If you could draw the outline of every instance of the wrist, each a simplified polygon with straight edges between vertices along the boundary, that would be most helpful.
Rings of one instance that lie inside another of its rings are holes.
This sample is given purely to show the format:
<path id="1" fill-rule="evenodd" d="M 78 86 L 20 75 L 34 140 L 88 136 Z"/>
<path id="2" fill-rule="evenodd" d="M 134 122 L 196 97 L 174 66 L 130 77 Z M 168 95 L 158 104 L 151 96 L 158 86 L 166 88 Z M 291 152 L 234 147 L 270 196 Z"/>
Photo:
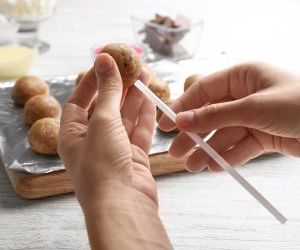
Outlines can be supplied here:
<path id="1" fill-rule="evenodd" d="M 107 211 L 116 211 L 120 209 L 125 210 L 138 211 L 142 209 L 147 210 L 157 211 L 158 207 L 156 203 L 150 197 L 139 191 L 129 185 L 118 180 L 110 180 L 101 182 L 96 189 L 90 190 L 78 190 L 76 194 L 80 204 L 86 217 L 92 215 L 99 212 L 104 213 Z"/>
<path id="2" fill-rule="evenodd" d="M 159 217 L 157 204 L 149 197 L 143 193 L 129 186 L 117 181 L 108 183 L 102 188 L 98 198 L 93 201 L 87 201 L 81 204 L 84 213 L 90 241 L 92 249 L 160 249 L 170 249 L 171 247 L 168 237 Z"/>

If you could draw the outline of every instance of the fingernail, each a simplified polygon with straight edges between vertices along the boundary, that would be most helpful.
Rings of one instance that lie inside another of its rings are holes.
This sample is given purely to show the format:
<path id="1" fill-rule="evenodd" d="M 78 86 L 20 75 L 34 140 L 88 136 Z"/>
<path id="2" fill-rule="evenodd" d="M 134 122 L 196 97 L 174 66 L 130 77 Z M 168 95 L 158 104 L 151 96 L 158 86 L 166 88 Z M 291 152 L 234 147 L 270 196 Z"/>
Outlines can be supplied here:
<path id="1" fill-rule="evenodd" d="M 96 61 L 97 69 L 100 74 L 104 74 L 110 71 L 113 67 L 113 61 L 111 57 L 109 55 L 105 54 L 100 54 L 97 59 Z"/>
<path id="2" fill-rule="evenodd" d="M 211 172 L 215 173 L 218 172 L 222 172 L 223 170 L 223 168 L 222 168 L 217 165 L 213 166 L 208 166 L 208 171 Z"/>
<path id="3" fill-rule="evenodd" d="M 206 165 L 202 166 L 199 168 L 192 167 L 188 165 L 187 164 L 186 169 L 187 171 L 191 173 L 199 173 L 203 171 L 206 167 Z"/>
<path id="4" fill-rule="evenodd" d="M 194 112 L 192 111 L 188 111 L 186 112 L 182 112 L 178 113 L 176 117 L 176 121 L 179 126 L 183 128 L 189 126 L 194 120 Z"/>

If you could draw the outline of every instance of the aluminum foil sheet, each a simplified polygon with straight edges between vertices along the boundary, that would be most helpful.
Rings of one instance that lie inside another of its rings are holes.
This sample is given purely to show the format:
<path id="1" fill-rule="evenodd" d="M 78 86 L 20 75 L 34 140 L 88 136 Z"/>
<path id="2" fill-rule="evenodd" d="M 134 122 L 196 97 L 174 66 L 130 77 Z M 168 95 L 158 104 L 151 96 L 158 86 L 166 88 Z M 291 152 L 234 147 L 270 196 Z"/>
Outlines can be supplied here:
<path id="1" fill-rule="evenodd" d="M 14 84 L 13 82 L 7 82 L 5 83 L 0 83 L 0 149 L 4 166 L 11 170 L 27 172 L 33 174 L 39 174 L 48 173 L 64 169 L 63 163 L 58 156 L 48 156 L 35 153 L 30 148 L 27 141 L 27 132 L 29 128 L 24 122 L 23 111 L 23 107 L 19 107 L 14 104 L 11 98 L 11 89 Z M 70 76 L 68 77 L 60 77 L 53 79 L 49 79 L 48 81 L 52 95 L 54 95 L 62 105 L 70 94 L 75 85 L 75 76 Z M 156 129 L 153 138 L 153 143 L 149 154 L 161 153 L 167 151 L 171 142 L 175 135 L 176 134 L 164 133 Z"/>

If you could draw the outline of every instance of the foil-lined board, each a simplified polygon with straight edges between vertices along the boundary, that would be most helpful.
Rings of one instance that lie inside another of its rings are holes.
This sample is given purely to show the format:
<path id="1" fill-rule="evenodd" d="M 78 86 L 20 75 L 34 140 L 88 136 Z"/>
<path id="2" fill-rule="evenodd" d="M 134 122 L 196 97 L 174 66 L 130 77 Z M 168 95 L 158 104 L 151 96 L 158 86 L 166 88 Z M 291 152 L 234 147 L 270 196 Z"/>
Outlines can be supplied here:
<path id="1" fill-rule="evenodd" d="M 14 84 L 13 82 L 0 83 L 0 149 L 3 162 L 5 167 L 11 170 L 20 171 L 35 174 L 43 174 L 61 170 L 65 168 L 59 156 L 48 156 L 36 153 L 29 147 L 27 140 L 27 134 L 29 127 L 24 121 L 23 107 L 17 106 L 14 103 L 11 98 L 11 90 Z M 49 85 L 52 95 L 55 96 L 62 106 L 74 88 L 75 84 L 75 76 L 70 76 L 68 77 L 60 77 L 49 79 L 47 81 Z M 175 135 L 174 133 L 164 133 L 156 129 L 153 138 L 150 154 L 162 153 L 167 151 Z"/>

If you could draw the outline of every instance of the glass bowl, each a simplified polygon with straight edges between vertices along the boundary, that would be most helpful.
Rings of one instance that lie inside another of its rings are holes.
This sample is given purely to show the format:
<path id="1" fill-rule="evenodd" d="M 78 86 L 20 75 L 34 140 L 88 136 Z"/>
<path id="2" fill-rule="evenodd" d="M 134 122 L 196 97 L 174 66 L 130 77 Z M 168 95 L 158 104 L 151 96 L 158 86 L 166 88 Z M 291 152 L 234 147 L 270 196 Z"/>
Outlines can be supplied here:
<path id="1" fill-rule="evenodd" d="M 0 81 L 11 80 L 27 75 L 31 69 L 36 59 L 37 55 L 37 49 L 29 47 L 15 43 L 12 44 L 4 44 L 0 45 Z"/>
<path id="2" fill-rule="evenodd" d="M 15 22 L 18 26 L 18 38 L 21 43 L 26 44 L 31 47 L 36 47 L 40 53 L 46 52 L 50 48 L 50 44 L 46 41 L 39 40 L 38 33 L 40 23 L 46 20 L 52 15 L 56 8 L 58 0 L 0 0 L 0 9 L 3 15 L 5 15 L 8 20 Z"/>
<path id="3" fill-rule="evenodd" d="M 133 29 L 137 44 L 141 46 L 145 52 L 145 61 L 155 61 L 163 59 L 167 59 L 176 61 L 191 58 L 196 54 L 202 33 L 204 26 L 204 21 L 201 20 L 194 22 L 182 15 L 178 15 L 174 20 L 179 20 L 182 25 L 168 27 L 157 23 L 150 19 L 146 20 L 133 16 L 131 18 Z"/>

